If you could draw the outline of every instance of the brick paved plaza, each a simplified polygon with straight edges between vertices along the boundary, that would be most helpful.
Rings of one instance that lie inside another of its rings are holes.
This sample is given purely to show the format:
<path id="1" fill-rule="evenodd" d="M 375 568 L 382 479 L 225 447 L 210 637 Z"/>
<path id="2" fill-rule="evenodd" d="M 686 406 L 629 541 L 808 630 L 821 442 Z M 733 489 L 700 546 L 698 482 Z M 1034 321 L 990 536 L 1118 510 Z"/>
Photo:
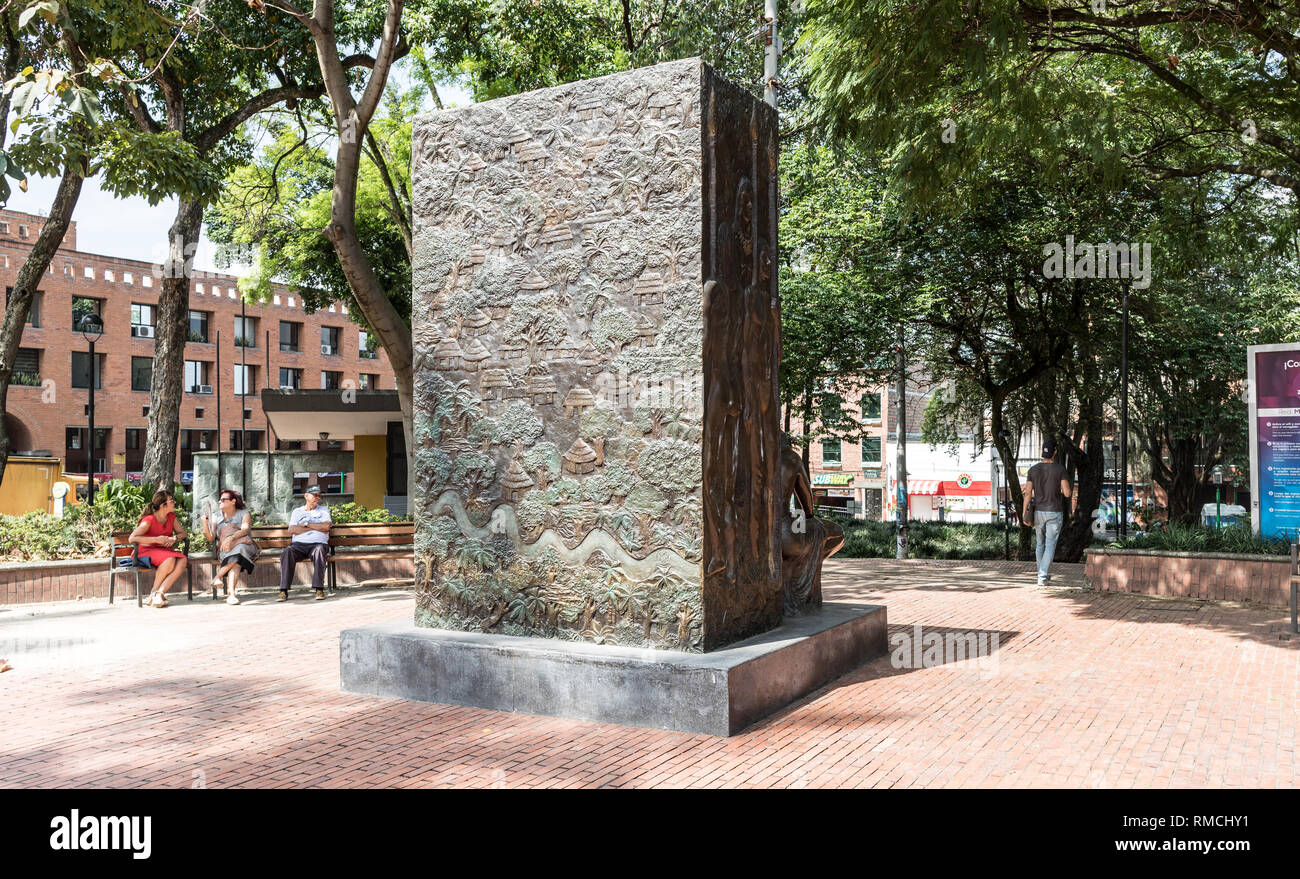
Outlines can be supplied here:
<path id="1" fill-rule="evenodd" d="M 1064 566 L 1050 590 L 1034 590 L 1030 567 L 1024 564 L 831 560 L 827 576 L 828 599 L 886 603 L 892 632 L 981 632 L 998 635 L 995 663 L 895 669 L 887 655 L 730 739 L 346 695 L 338 690 L 338 633 L 343 628 L 412 616 L 413 598 L 407 590 L 359 589 L 316 603 L 302 589 L 287 606 L 261 594 L 239 606 L 181 599 L 165 610 L 138 609 L 130 602 L 0 609 L 0 651 L 15 667 L 0 676 L 5 728 L 0 738 L 0 786 L 297 787 L 303 786 L 788 787 L 1294 786 L 1300 654 L 1283 610 L 1176 602 L 1080 591 L 1081 566 Z"/>

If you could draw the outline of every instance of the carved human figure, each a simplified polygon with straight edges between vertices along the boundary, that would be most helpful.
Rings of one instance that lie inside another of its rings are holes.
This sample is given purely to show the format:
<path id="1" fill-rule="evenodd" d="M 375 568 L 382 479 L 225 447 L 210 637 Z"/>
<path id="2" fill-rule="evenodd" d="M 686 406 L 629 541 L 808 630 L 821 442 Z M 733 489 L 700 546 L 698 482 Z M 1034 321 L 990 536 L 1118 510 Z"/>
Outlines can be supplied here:
<path id="1" fill-rule="evenodd" d="M 799 455 L 793 449 L 787 436 L 782 434 L 780 442 L 780 480 L 782 507 L 787 507 L 790 496 L 794 496 L 798 509 L 782 519 L 782 557 L 785 610 L 786 614 L 796 614 L 819 608 L 822 602 L 821 583 L 821 564 L 844 545 L 843 529 L 833 522 L 815 517 L 813 495 Z"/>

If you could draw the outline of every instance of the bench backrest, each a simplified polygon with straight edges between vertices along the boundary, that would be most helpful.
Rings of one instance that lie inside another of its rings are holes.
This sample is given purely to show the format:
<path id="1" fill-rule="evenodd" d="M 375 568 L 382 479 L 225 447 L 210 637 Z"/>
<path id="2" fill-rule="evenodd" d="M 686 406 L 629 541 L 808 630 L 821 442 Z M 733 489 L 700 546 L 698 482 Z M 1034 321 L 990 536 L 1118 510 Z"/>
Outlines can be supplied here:
<path id="1" fill-rule="evenodd" d="M 346 546 L 407 545 L 414 543 L 414 522 L 393 522 L 389 523 L 342 523 L 331 525 L 329 545 L 333 547 Z M 262 549 L 284 549 L 293 539 L 286 525 L 256 525 L 251 530 L 251 536 Z"/>
<path id="2" fill-rule="evenodd" d="M 110 565 L 114 564 L 118 558 L 129 557 L 135 555 L 136 547 L 130 540 L 131 531 L 123 531 L 121 532 L 113 532 L 111 538 L 112 543 L 111 552 Z"/>

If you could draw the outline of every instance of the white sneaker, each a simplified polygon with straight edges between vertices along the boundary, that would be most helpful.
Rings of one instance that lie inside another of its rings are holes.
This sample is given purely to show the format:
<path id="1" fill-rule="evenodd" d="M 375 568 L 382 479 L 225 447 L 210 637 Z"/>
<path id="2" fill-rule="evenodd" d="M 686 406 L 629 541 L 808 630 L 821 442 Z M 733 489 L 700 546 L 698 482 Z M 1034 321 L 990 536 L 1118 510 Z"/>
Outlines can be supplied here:
<path id="1" fill-rule="evenodd" d="M 226 598 L 226 603 L 229 605 L 238 605 L 241 603 L 239 599 L 236 594 L 232 593 Z"/>

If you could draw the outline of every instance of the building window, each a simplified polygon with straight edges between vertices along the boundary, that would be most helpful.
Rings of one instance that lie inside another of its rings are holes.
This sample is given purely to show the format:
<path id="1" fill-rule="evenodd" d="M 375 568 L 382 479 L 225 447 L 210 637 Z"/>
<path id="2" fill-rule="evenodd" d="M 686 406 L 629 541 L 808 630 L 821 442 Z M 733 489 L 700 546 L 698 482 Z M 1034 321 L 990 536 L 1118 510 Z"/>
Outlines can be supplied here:
<path id="1" fill-rule="evenodd" d="M 881 395 L 878 393 L 864 395 L 861 401 L 861 410 L 863 420 L 869 422 L 879 422 L 881 418 L 882 407 L 881 406 Z"/>
<path id="2" fill-rule="evenodd" d="M 148 275 L 142 275 L 142 286 L 146 288 L 150 288 L 153 286 L 152 281 L 152 277 Z"/>
<path id="3" fill-rule="evenodd" d="M 8 234 L 10 232 L 9 223 L 7 222 L 0 222 L 0 233 Z"/>
<path id="4" fill-rule="evenodd" d="M 113 270 L 106 269 L 103 273 L 103 280 L 110 283 L 115 281 L 115 276 Z"/>
<path id="5" fill-rule="evenodd" d="M 360 331 L 359 336 L 358 349 L 359 357 L 363 359 L 377 359 L 377 354 L 375 342 L 371 335 L 364 331 Z"/>
<path id="6" fill-rule="evenodd" d="M 125 428 L 125 448 L 129 451 L 138 450 L 142 448 L 146 431 L 140 428 Z"/>
<path id="7" fill-rule="evenodd" d="M 123 283 L 128 284 L 134 284 L 134 276 L 132 272 L 124 272 L 122 278 Z"/>
<path id="8" fill-rule="evenodd" d="M 861 444 L 861 449 L 862 461 L 864 465 L 871 464 L 878 464 L 881 462 L 882 444 L 881 437 L 875 436 L 873 437 L 864 437 Z"/>
<path id="9" fill-rule="evenodd" d="M 209 343 L 209 312 L 190 310 L 189 315 L 189 332 L 188 341 L 199 343 Z"/>
<path id="10" fill-rule="evenodd" d="M 234 322 L 235 347 L 257 348 L 257 318 L 235 316 Z"/>
<path id="11" fill-rule="evenodd" d="M 204 361 L 191 361 L 187 360 L 184 364 L 185 374 L 184 380 L 186 393 L 209 394 L 213 393 L 209 378 L 209 370 L 211 363 Z"/>
<path id="12" fill-rule="evenodd" d="M 87 462 L 86 450 L 89 433 L 86 427 L 66 427 L 65 432 L 65 472 L 85 473 Z M 95 452 L 92 468 L 95 473 L 106 472 L 106 463 L 103 453 L 108 444 L 109 428 L 95 428 Z"/>
<path id="13" fill-rule="evenodd" d="M 257 382 L 256 373 L 257 367 L 250 365 L 238 365 L 234 365 L 233 391 L 235 395 L 240 396 L 255 394 Z"/>
<path id="14" fill-rule="evenodd" d="M 328 390 L 339 390 L 342 379 L 342 372 L 338 371 L 322 371 L 321 376 L 321 389 Z"/>
<path id="15" fill-rule="evenodd" d="M 80 320 L 87 315 L 92 314 L 102 317 L 101 300 L 87 297 L 73 296 L 72 301 L 72 327 L 74 331 L 78 329 Z"/>
<path id="16" fill-rule="evenodd" d="M 290 441 L 282 440 L 277 438 L 276 443 L 276 451 L 297 451 L 302 450 L 302 441 Z"/>
<path id="17" fill-rule="evenodd" d="M 72 387 L 78 389 L 88 389 L 90 385 L 90 357 L 88 352 L 72 352 L 71 357 L 72 366 L 71 377 Z M 95 388 L 101 390 L 105 359 L 104 354 L 96 354 L 95 371 Z"/>
<path id="18" fill-rule="evenodd" d="M 43 296 L 43 292 L 39 290 L 33 293 L 31 304 L 29 308 L 26 325 L 36 328 L 41 328 L 41 308 Z M 6 287 L 6 304 L 12 296 L 13 287 Z"/>
<path id="19" fill-rule="evenodd" d="M 41 349 L 19 348 L 14 363 L 13 370 L 11 374 L 11 384 L 26 386 L 40 386 L 40 361 Z"/>
<path id="20" fill-rule="evenodd" d="M 841 462 L 841 441 L 837 439 L 826 439 L 822 441 L 822 461 L 823 465 L 839 465 Z"/>
<path id="21" fill-rule="evenodd" d="M 148 304 L 132 303 L 131 308 L 131 337 L 136 338 L 154 339 L 155 331 L 154 306 Z"/>
<path id="22" fill-rule="evenodd" d="M 330 327 L 326 326 L 321 328 L 321 351 L 322 355 L 341 355 L 341 330 L 337 327 Z"/>
<path id="23" fill-rule="evenodd" d="M 231 451 L 254 450 L 260 450 L 263 430 L 230 430 L 230 446 Z"/>
<path id="24" fill-rule="evenodd" d="M 296 352 L 300 351 L 300 333 L 302 324 L 296 322 L 280 321 L 280 352 Z"/>
<path id="25" fill-rule="evenodd" d="M 151 385 L 153 358 L 149 357 L 131 357 L 131 385 L 132 391 L 140 391 L 147 392 L 151 390 Z"/>
<path id="26" fill-rule="evenodd" d="M 358 388 L 361 390 L 374 390 L 378 389 L 379 383 L 379 374 L 360 373 Z"/>
<path id="27" fill-rule="evenodd" d="M 29 237 L 29 227 L 26 225 L 19 225 L 19 235 L 21 238 L 25 238 Z"/>
<path id="28" fill-rule="evenodd" d="M 301 369 L 281 367 L 279 386 L 282 389 L 291 389 L 296 390 L 301 388 Z"/>

